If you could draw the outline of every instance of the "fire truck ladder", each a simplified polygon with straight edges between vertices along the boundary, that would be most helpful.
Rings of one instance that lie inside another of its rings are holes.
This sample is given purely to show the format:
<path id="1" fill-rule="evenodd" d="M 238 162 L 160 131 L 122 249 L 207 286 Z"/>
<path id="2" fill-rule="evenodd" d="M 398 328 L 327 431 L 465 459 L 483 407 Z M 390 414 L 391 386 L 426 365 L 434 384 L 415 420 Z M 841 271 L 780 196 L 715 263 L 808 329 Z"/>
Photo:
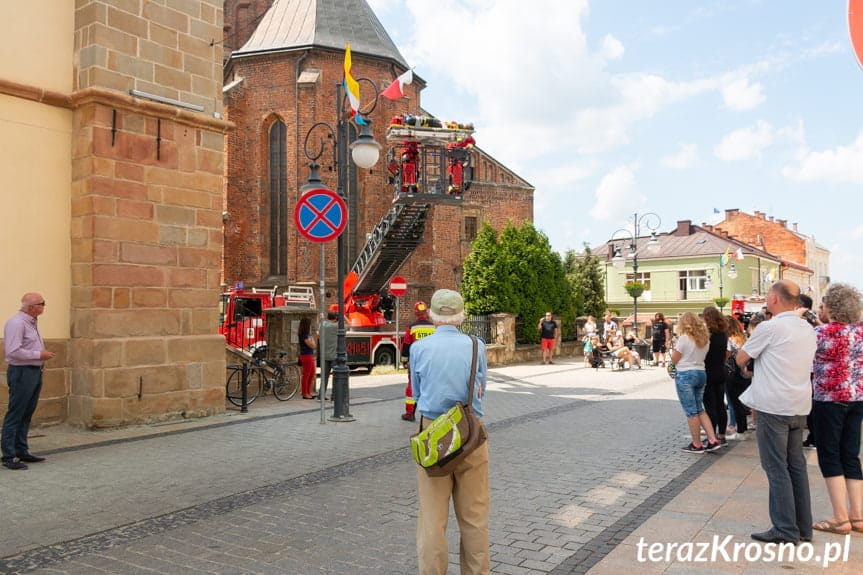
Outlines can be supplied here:
<path id="1" fill-rule="evenodd" d="M 358 279 L 353 291 L 357 296 L 377 294 L 395 274 L 422 241 L 426 219 L 431 205 L 423 202 L 409 203 L 400 203 L 394 205 L 374 229 L 352 268 L 357 275 Z"/>

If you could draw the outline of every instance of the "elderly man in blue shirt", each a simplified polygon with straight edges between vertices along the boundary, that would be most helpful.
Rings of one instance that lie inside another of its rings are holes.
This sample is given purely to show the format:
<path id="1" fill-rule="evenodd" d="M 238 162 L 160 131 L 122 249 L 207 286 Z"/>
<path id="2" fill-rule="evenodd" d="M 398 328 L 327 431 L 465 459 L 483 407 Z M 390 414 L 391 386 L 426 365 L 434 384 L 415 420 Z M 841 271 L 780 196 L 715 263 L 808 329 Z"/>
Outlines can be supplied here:
<path id="1" fill-rule="evenodd" d="M 477 575 L 490 573 L 489 532 L 490 494 L 488 478 L 488 441 L 466 456 L 450 476 L 430 477 L 422 467 L 417 466 L 419 513 L 417 529 L 417 547 L 420 575 L 444 575 L 449 567 L 446 529 L 449 513 L 449 502 L 452 497 L 460 533 L 460 572 L 464 575 Z M 458 292 L 442 289 L 434 293 L 430 305 L 430 318 L 437 328 L 434 333 L 411 345 L 410 367 L 413 395 L 425 427 L 460 401 L 465 402 L 468 391 L 473 347 L 470 337 L 458 330 L 464 319 L 464 300 Z M 478 341 L 475 395 L 472 399 L 473 409 L 479 417 L 483 416 L 482 399 L 486 387 L 487 365 L 485 343 Z"/>

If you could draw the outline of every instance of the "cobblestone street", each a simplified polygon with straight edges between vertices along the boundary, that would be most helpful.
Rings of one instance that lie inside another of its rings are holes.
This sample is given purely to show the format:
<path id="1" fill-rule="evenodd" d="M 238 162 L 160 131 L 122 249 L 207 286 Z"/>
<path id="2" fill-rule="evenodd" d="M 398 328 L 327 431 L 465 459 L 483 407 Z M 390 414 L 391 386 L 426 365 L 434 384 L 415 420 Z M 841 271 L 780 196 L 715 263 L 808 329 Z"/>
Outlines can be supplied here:
<path id="1" fill-rule="evenodd" d="M 133 573 L 322 573 L 399 574 L 416 572 L 414 533 L 416 517 L 415 468 L 405 445 L 414 426 L 401 421 L 403 376 L 359 376 L 351 378 L 353 423 L 323 424 L 313 402 L 292 402 L 309 408 L 193 429 L 58 451 L 25 473 L 0 473 L 0 497 L 4 502 L 0 573 Z M 624 372 L 595 371 L 575 362 L 548 366 L 526 365 L 492 369 L 486 407 L 491 453 L 492 517 L 492 572 L 504 574 L 583 573 L 707 467 L 715 457 L 694 457 L 677 449 L 685 442 L 684 422 L 670 382 L 661 368 Z M 451 573 L 457 573 L 457 532 L 453 516 L 450 526 Z M 251 406 L 250 415 L 276 409 L 281 405 L 262 403 Z"/>

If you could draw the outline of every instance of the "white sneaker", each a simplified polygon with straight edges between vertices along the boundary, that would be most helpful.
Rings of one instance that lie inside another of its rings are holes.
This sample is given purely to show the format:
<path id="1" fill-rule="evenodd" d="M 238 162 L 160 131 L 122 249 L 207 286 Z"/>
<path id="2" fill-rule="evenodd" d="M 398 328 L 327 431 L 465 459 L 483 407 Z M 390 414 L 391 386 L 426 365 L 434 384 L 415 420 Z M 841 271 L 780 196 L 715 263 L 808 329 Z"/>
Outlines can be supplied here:
<path id="1" fill-rule="evenodd" d="M 731 440 L 738 440 L 739 438 L 737 432 L 732 432 L 734 433 L 726 433 L 725 438 L 730 441 Z"/>

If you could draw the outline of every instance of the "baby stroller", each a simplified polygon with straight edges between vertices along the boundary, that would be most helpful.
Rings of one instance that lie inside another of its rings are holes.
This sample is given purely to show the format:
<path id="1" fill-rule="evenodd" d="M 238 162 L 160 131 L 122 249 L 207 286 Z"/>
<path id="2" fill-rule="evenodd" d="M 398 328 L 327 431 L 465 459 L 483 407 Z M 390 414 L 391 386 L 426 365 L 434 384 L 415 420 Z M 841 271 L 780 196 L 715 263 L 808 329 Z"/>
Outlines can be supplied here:
<path id="1" fill-rule="evenodd" d="M 590 366 L 595 369 L 599 369 L 601 367 L 605 367 L 604 358 L 610 356 L 607 346 L 604 345 L 600 346 L 596 346 L 594 347 L 590 357 Z"/>

